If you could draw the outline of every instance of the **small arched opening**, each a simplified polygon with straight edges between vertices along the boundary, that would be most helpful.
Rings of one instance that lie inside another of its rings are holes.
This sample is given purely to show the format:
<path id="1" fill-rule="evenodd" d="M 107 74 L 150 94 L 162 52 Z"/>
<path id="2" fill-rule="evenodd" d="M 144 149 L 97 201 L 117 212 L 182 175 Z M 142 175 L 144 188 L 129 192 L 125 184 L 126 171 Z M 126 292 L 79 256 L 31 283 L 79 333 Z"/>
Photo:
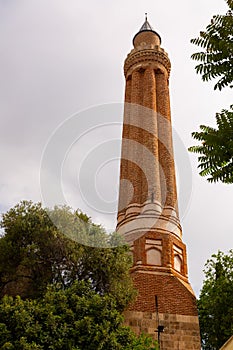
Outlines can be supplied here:
<path id="1" fill-rule="evenodd" d="M 175 255 L 174 258 L 174 269 L 178 271 L 179 272 L 183 271 L 182 270 L 182 260 L 179 255 Z"/>
<path id="2" fill-rule="evenodd" d="M 146 253 L 147 259 L 147 264 L 151 265 L 160 266 L 162 265 L 161 251 L 155 248 L 150 248 L 152 249 L 148 249 Z"/>

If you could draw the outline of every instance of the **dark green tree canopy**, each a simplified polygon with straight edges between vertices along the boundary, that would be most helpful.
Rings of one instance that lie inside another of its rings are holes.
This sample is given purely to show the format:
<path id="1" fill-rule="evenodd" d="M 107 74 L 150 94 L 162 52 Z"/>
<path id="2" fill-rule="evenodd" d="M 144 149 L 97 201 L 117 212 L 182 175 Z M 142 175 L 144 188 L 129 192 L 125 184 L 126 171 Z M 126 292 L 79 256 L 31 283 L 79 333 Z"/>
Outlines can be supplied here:
<path id="1" fill-rule="evenodd" d="M 90 282 L 93 290 L 101 295 L 111 293 L 115 296 L 119 309 L 124 309 L 135 294 L 129 274 L 129 269 L 132 263 L 128 246 L 122 244 L 114 248 L 97 248 L 84 245 L 68 237 L 79 238 L 90 243 L 90 239 L 105 242 L 110 239 L 114 240 L 121 239 L 115 234 L 109 237 L 101 226 L 93 224 L 90 219 L 84 214 L 66 207 L 56 207 L 48 212 L 39 203 L 35 204 L 27 201 L 23 201 L 2 215 L 1 226 L 4 233 L 0 240 L 0 291 L 1 295 L 7 294 L 12 295 L 19 295 L 24 298 L 36 298 L 42 296 L 49 284 L 59 284 L 63 289 L 71 286 L 76 280 Z M 64 235 L 53 222 L 59 223 L 62 228 L 67 227 L 71 231 L 70 236 Z M 54 219 L 59 217 L 59 221 Z"/>
<path id="2" fill-rule="evenodd" d="M 189 151 L 200 154 L 198 158 L 199 165 L 198 166 L 201 170 L 199 174 L 202 176 L 208 176 L 207 180 L 210 182 L 215 182 L 220 181 L 228 184 L 233 183 L 233 104 L 229 110 L 222 110 L 216 117 L 217 128 L 215 128 L 203 125 L 200 126 L 201 131 L 192 133 L 193 138 L 196 140 L 201 141 L 201 145 L 190 147 Z"/>
<path id="3" fill-rule="evenodd" d="M 233 77 L 233 12 L 233 0 L 225 0 L 230 10 L 224 15 L 217 15 L 212 18 L 211 23 L 207 26 L 206 31 L 202 31 L 199 37 L 191 40 L 192 43 L 203 48 L 205 50 L 193 54 L 191 59 L 201 62 L 196 67 L 197 73 L 201 74 L 203 81 L 208 81 L 212 79 L 218 79 L 214 89 L 221 89 L 227 86 L 232 87 Z"/>
<path id="4" fill-rule="evenodd" d="M 79 211 L 74 211 L 67 207 L 45 210 L 40 203 L 35 204 L 27 201 L 23 201 L 2 215 L 1 226 L 3 234 L 0 238 L 0 290 L 2 297 L 0 301 L 0 349 L 5 350 L 103 350 L 154 350 L 158 349 L 155 341 L 144 335 L 138 337 L 127 327 L 123 325 L 123 317 L 121 313 L 133 299 L 136 293 L 133 287 L 129 272 L 132 263 L 128 245 L 121 244 L 115 245 L 122 240 L 115 232 L 109 236 L 101 226 L 93 224 L 88 216 Z M 115 248 L 99 248 L 102 247 L 111 247 L 114 243 Z M 91 247 L 81 243 L 91 243 Z"/>
<path id="5" fill-rule="evenodd" d="M 123 318 L 117 309 L 116 300 L 109 294 L 101 296 L 92 290 L 91 283 L 79 282 L 74 283 L 70 288 L 57 290 L 53 287 L 50 287 L 42 298 L 33 300 L 23 300 L 19 297 L 13 298 L 6 295 L 0 302 L 0 348 L 3 350 L 64 350 L 157 350 L 156 342 L 153 342 L 151 338 L 143 336 L 138 337 L 127 327 L 122 324 Z"/>
<path id="6" fill-rule="evenodd" d="M 228 340 L 233 333 L 233 250 L 230 250 L 227 255 L 220 251 L 212 256 L 206 263 L 204 272 L 205 274 L 205 278 L 198 302 L 199 318 L 201 331 L 202 345 L 204 350 L 219 350 L 222 345 Z"/>

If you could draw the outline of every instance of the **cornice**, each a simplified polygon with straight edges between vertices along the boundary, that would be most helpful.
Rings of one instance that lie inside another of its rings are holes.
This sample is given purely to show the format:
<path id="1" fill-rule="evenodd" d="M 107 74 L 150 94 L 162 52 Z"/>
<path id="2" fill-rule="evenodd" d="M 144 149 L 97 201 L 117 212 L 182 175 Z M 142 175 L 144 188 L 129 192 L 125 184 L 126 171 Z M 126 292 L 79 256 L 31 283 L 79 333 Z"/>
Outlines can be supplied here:
<path id="1" fill-rule="evenodd" d="M 159 63 L 165 67 L 169 76 L 170 75 L 171 65 L 170 61 L 167 54 L 162 50 L 148 49 L 145 49 L 141 50 L 132 50 L 130 54 L 127 57 L 125 61 L 124 68 L 124 72 L 125 76 L 126 76 L 129 70 L 135 65 L 137 65 L 141 63 Z"/>

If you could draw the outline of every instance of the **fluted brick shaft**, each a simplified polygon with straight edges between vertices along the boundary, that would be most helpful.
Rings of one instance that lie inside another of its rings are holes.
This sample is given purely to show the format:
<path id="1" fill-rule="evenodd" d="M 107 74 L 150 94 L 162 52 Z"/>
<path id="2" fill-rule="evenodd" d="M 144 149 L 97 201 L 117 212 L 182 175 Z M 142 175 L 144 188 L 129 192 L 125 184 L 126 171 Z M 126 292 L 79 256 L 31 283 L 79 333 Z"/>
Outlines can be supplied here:
<path id="1" fill-rule="evenodd" d="M 118 224 L 125 218 L 122 214 L 127 212 L 127 208 L 131 207 L 130 215 L 138 215 L 138 206 L 149 200 L 160 204 L 162 209 L 166 207 L 166 214 L 169 207 L 174 212 L 178 221 L 178 212 L 176 182 L 172 141 L 172 133 L 170 109 L 170 101 L 168 83 L 170 68 L 170 62 L 168 57 L 164 50 L 157 46 L 152 50 L 144 46 L 142 50 L 139 45 L 140 50 L 136 47 L 128 56 L 125 62 L 126 85 L 125 100 L 127 104 L 125 108 L 123 131 L 122 159 L 121 164 L 121 180 L 119 199 L 119 211 Z M 143 33 L 143 40 L 145 40 L 147 33 Z M 131 208 L 135 202 L 135 210 Z"/>

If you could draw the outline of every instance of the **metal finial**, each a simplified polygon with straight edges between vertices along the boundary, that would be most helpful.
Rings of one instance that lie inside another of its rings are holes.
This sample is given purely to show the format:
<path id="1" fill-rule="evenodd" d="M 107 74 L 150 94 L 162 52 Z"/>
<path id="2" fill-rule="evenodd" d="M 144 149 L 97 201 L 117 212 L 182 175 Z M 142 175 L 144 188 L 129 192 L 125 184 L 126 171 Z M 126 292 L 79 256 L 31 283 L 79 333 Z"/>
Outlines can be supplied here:
<path id="1" fill-rule="evenodd" d="M 147 13 L 145 13 L 145 21 L 147 21 Z"/>

